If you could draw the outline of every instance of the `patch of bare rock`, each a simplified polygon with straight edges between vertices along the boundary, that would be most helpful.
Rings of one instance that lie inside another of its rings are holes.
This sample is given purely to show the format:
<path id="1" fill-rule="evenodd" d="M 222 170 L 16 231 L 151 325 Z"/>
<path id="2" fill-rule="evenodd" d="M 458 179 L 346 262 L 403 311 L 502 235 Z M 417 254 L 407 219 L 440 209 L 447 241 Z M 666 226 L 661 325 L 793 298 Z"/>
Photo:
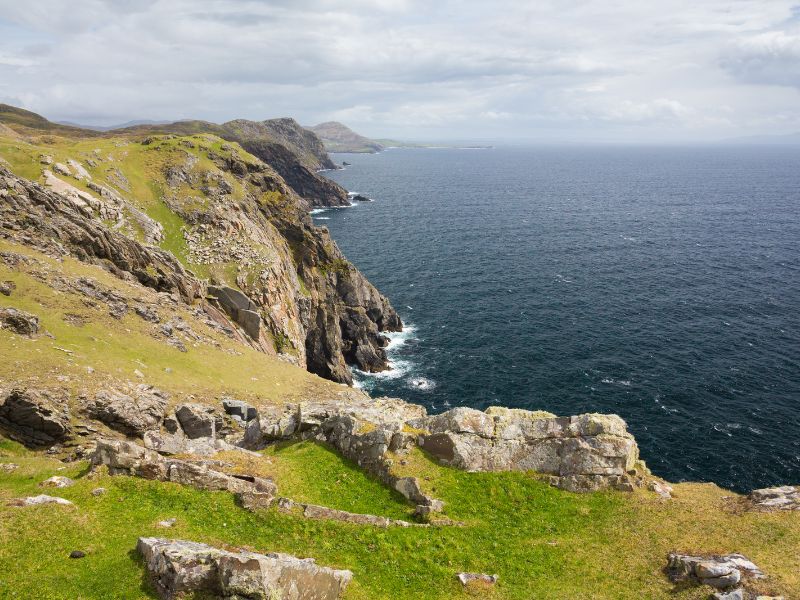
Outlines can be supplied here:
<path id="1" fill-rule="evenodd" d="M 63 498 L 41 494 L 36 496 L 13 499 L 7 503 L 8 506 L 19 507 L 35 506 L 49 504 L 68 505 L 72 505 L 73 503 Z"/>
<path id="2" fill-rule="evenodd" d="M 23 336 L 32 337 L 39 333 L 40 326 L 38 317 L 34 315 L 18 309 L 0 307 L 0 329 L 6 329 Z"/>
<path id="3" fill-rule="evenodd" d="M 749 495 L 749 499 L 754 509 L 765 511 L 781 510 L 800 511 L 800 486 L 783 486 L 754 490 Z"/>
<path id="4" fill-rule="evenodd" d="M 313 559 L 301 559 L 290 555 L 277 553 L 233 552 L 216 548 L 197 542 L 144 537 L 139 539 L 137 549 L 144 559 L 148 571 L 161 598 L 172 599 L 188 593 L 201 592 L 223 599 L 270 600 L 274 598 L 289 600 L 338 600 L 353 577 L 350 571 L 318 566 Z"/>
<path id="5" fill-rule="evenodd" d="M 51 446 L 60 442 L 67 437 L 69 430 L 69 413 L 66 407 L 66 401 L 53 393 L 24 389 L 13 389 L 0 405 L 0 428 L 10 437 L 24 444 L 34 447 L 40 447 Z"/>

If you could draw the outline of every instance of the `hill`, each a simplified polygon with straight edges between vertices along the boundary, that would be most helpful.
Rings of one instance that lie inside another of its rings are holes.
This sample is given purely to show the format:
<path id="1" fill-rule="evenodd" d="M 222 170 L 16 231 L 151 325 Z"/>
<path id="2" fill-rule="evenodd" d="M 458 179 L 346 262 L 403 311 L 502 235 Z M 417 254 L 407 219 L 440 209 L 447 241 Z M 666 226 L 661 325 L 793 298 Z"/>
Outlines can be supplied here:
<path id="1" fill-rule="evenodd" d="M 332 121 L 319 124 L 308 128 L 308 129 L 316 134 L 322 141 L 327 151 L 331 152 L 352 153 L 371 153 L 380 152 L 385 147 L 380 143 L 358 134 L 346 126 L 338 122 Z"/>

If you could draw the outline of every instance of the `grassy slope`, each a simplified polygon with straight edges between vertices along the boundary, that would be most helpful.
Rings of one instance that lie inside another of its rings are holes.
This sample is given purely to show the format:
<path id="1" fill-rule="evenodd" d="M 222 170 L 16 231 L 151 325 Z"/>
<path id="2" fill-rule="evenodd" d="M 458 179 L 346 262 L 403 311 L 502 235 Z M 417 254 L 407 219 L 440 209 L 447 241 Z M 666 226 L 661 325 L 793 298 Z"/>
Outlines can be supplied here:
<path id="1" fill-rule="evenodd" d="M 74 487 L 50 492 L 73 500 L 75 507 L 0 508 L 0 596 L 15 598 L 153 598 L 133 549 L 138 535 L 161 535 L 266 551 L 283 551 L 316 558 L 321 564 L 352 569 L 355 578 L 346 599 L 450 598 L 467 596 L 453 576 L 459 570 L 499 573 L 502 580 L 488 598 L 538 598 L 706 598 L 709 589 L 673 590 L 661 573 L 666 553 L 673 548 L 702 551 L 742 551 L 773 575 L 772 585 L 791 598 L 800 594 L 799 558 L 800 526 L 796 515 L 732 514 L 724 510 L 724 492 L 710 485 L 681 484 L 673 501 L 665 504 L 646 492 L 578 495 L 556 490 L 525 473 L 469 474 L 434 465 L 421 455 L 417 457 L 438 495 L 447 501 L 447 515 L 467 522 L 467 527 L 388 530 L 310 520 L 284 515 L 273 509 L 255 515 L 238 508 L 229 494 L 202 492 L 174 485 L 120 477 L 86 478 L 86 464 L 62 465 L 55 460 L 22 452 L 14 444 L 0 442 L 1 461 L 13 461 L 23 466 L 11 475 L 0 475 L 0 500 L 41 492 L 36 483 L 55 473 L 80 478 Z M 268 453 L 266 468 L 274 470 L 282 493 L 302 501 L 323 502 L 338 508 L 402 515 L 408 508 L 348 463 L 322 447 L 307 443 Z M 177 525 L 170 530 L 157 529 L 158 520 L 177 517 Z M 67 555 L 76 548 L 89 554 L 82 560 L 68 560 Z M 96 499 L 89 491 L 100 485 L 110 490 Z M 35 590 L 28 583 L 35 572 Z"/>
<path id="2" fill-rule="evenodd" d="M 26 339 L 0 329 L 0 384 L 10 382 L 34 385 L 56 381 L 56 376 L 66 376 L 68 381 L 58 383 L 77 392 L 98 387 L 110 379 L 138 381 L 134 373 L 137 369 L 145 375 L 143 381 L 169 391 L 178 402 L 191 393 L 199 401 L 212 402 L 222 394 L 231 394 L 258 404 L 276 401 L 288 401 L 341 391 L 341 387 L 274 358 L 235 343 L 196 320 L 185 308 L 171 310 L 165 306 L 159 310 L 165 322 L 171 316 L 180 315 L 195 331 L 218 343 L 219 347 L 207 343 L 187 344 L 188 352 L 184 353 L 168 345 L 153 332 L 153 326 L 140 318 L 131 310 L 120 321 L 110 316 L 105 305 L 87 306 L 80 295 L 62 293 L 43 283 L 24 270 L 14 272 L 0 262 L 0 281 L 14 281 L 17 287 L 10 297 L 0 295 L 0 306 L 14 307 L 38 315 L 42 329 L 55 337 L 40 336 L 34 339 Z M 88 277 L 126 297 L 131 305 L 149 291 L 137 285 L 124 282 L 100 268 L 66 258 L 58 262 L 23 246 L 0 240 L 0 251 L 10 251 L 34 257 L 54 272 L 73 278 Z M 79 328 L 64 319 L 68 315 L 77 316 L 87 322 Z"/>

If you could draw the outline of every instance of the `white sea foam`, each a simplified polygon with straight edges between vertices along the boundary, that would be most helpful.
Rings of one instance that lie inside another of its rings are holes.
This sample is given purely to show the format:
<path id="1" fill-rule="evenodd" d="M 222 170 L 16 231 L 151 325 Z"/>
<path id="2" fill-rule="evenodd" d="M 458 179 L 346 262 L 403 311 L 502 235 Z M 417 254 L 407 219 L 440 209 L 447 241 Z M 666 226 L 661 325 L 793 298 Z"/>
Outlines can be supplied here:
<path id="1" fill-rule="evenodd" d="M 314 208 L 316 209 L 312 209 L 309 213 L 311 215 L 321 214 L 322 213 L 327 212 L 328 208 Z"/>
<path id="2" fill-rule="evenodd" d="M 330 217 L 316 217 L 316 220 L 330 220 Z"/>
<path id="3" fill-rule="evenodd" d="M 610 378 L 603 378 L 600 382 L 607 384 L 612 384 L 621 385 L 627 387 L 631 385 L 631 381 L 627 380 L 617 380 Z"/>
<path id="4" fill-rule="evenodd" d="M 409 380 L 408 384 L 409 388 L 427 391 L 434 389 L 436 387 L 436 383 L 429 379 L 422 377 L 414 377 Z"/>

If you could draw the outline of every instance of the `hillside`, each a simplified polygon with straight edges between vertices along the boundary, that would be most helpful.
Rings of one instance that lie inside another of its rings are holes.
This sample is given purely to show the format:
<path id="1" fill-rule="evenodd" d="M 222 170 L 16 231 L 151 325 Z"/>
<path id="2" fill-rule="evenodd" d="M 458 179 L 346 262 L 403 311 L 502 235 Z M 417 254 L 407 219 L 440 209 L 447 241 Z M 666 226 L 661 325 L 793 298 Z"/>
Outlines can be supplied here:
<path id="1" fill-rule="evenodd" d="M 348 363 L 370 372 L 387 368 L 384 332 L 400 329 L 400 321 L 388 301 L 345 259 L 325 229 L 312 225 L 305 204 L 275 170 L 252 155 L 218 137 L 205 134 L 181 137 L 172 135 L 144 137 L 130 133 L 126 136 L 79 139 L 40 137 L 0 139 L 0 156 L 17 175 L 39 182 L 67 196 L 78 207 L 91 207 L 93 216 L 81 213 L 90 222 L 97 220 L 118 235 L 167 250 L 196 278 L 191 286 L 201 286 L 203 281 L 230 287 L 245 293 L 263 323 L 256 338 L 265 351 L 279 352 L 324 377 L 349 384 L 352 380 Z M 23 219 L 30 208 L 26 205 L 7 217 L 13 220 Z"/>
<path id="2" fill-rule="evenodd" d="M 439 415 L 399 399 L 370 397 L 351 386 L 350 365 L 372 372 L 387 368 L 384 333 L 403 327 L 392 306 L 341 253 L 325 228 L 314 226 L 300 197 L 275 168 L 230 140 L 206 130 L 223 126 L 183 121 L 170 133 L 147 127 L 106 134 L 53 127 L 30 113 L 6 111 L 0 142 L 0 597 L 21 599 L 192 598 L 238 600 L 367 600 L 485 598 L 500 600 L 591 599 L 755 600 L 763 596 L 800 597 L 800 488 L 789 486 L 739 495 L 707 483 L 670 484 L 650 473 L 625 422 L 616 415 L 587 414 L 570 416 L 492 406 L 483 411 L 459 406 Z"/>
<path id="3" fill-rule="evenodd" d="M 320 124 L 307 128 L 316 134 L 322 141 L 326 150 L 330 152 L 353 153 L 373 153 L 382 151 L 384 146 L 380 143 L 360 135 L 341 123 L 333 121 Z"/>
<path id="4" fill-rule="evenodd" d="M 16 132 L 36 136 L 47 133 L 74 138 L 129 136 L 141 138 L 147 135 L 169 134 L 186 135 L 209 133 L 231 142 L 238 143 L 249 152 L 270 165 L 303 200 L 308 207 L 348 206 L 349 202 L 346 190 L 334 182 L 317 174 L 318 170 L 336 168 L 324 149 L 322 142 L 292 119 L 277 119 L 262 121 L 235 120 L 221 125 L 199 120 L 184 120 L 172 123 L 144 124 L 106 131 L 68 126 L 54 123 L 35 113 L 0 103 L 0 126 L 13 128 Z"/>

